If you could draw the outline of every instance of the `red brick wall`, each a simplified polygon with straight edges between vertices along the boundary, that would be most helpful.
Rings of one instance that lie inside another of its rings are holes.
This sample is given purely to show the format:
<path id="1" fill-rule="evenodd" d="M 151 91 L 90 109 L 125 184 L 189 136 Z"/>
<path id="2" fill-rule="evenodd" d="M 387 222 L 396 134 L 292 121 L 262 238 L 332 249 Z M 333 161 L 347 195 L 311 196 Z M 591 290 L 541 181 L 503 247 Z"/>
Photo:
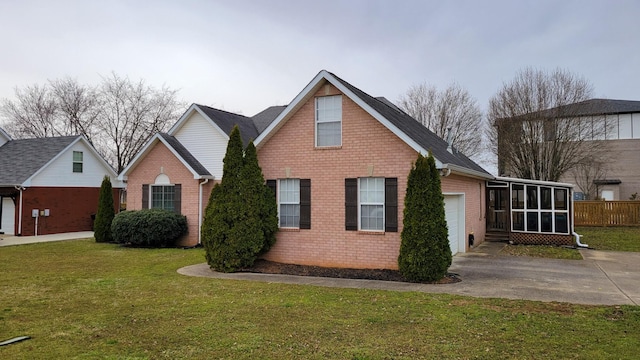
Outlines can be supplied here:
<path id="1" fill-rule="evenodd" d="M 314 132 L 314 98 L 309 99 L 269 141 L 260 146 L 258 156 L 266 179 L 286 178 L 287 167 L 292 178 L 311 178 L 311 230 L 280 231 L 275 245 L 264 257 L 269 260 L 280 262 L 339 267 L 397 269 L 397 258 L 399 251 L 407 177 L 417 153 L 348 98 L 343 95 L 342 147 L 326 149 L 315 148 Z M 371 168 L 375 177 L 398 177 L 398 232 L 377 233 L 345 231 L 345 199 L 344 178 L 368 177 Z M 479 194 L 467 194 L 467 207 L 472 217 L 480 219 L 478 200 L 482 191 L 480 181 L 467 181 L 463 178 L 451 176 L 443 179 L 445 191 L 471 191 Z M 466 220 L 467 228 L 484 234 L 484 226 L 480 226 L 480 220 Z M 316 95 L 321 96 L 340 93 L 334 86 L 323 86 Z"/>
<path id="2" fill-rule="evenodd" d="M 142 161 L 128 174 L 127 187 L 127 210 L 142 210 L 142 184 L 154 184 L 156 178 L 161 172 L 168 176 L 171 184 L 181 184 L 181 213 L 187 217 L 188 227 L 188 234 L 179 241 L 178 245 L 185 246 L 197 245 L 199 231 L 198 224 L 199 184 L 202 180 L 193 179 L 193 175 L 171 151 L 162 143 L 157 143 Z M 214 181 L 210 181 L 203 187 L 203 197 L 202 206 L 206 207 Z"/>
<path id="3" fill-rule="evenodd" d="M 22 236 L 35 236 L 35 220 L 32 216 L 32 209 L 50 209 L 50 217 L 40 216 L 38 220 L 38 235 L 83 231 L 92 231 L 92 223 L 91 215 L 97 212 L 99 194 L 100 188 L 37 187 L 32 187 L 23 191 L 22 210 Z M 119 189 L 113 189 L 114 210 L 119 209 Z M 16 199 L 16 227 L 19 222 L 18 217 L 20 198 Z"/>

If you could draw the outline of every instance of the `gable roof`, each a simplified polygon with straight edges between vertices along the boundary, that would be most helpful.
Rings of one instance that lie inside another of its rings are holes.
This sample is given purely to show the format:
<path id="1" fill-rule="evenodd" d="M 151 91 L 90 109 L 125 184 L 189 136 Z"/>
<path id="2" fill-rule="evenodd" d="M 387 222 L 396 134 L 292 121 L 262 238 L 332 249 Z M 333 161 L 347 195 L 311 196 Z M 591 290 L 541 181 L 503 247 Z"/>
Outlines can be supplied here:
<path id="1" fill-rule="evenodd" d="M 78 135 L 76 136 L 67 136 L 11 140 L 0 147 L 0 186 L 15 186 L 24 184 L 40 172 L 61 155 L 69 148 L 78 142 L 82 141 L 94 154 L 111 173 L 115 177 L 116 173 L 97 152 L 93 147 L 83 136 Z"/>
<path id="2" fill-rule="evenodd" d="M 151 138 L 122 171 L 118 176 L 119 181 L 126 180 L 128 173 L 135 168 L 140 161 L 151 151 L 158 142 L 160 142 L 166 146 L 173 154 L 193 175 L 194 179 L 213 179 L 213 177 L 209 171 L 184 147 L 180 141 L 173 136 L 165 133 L 158 133 Z"/>
<path id="3" fill-rule="evenodd" d="M 327 82 L 333 85 L 412 148 L 423 155 L 431 151 L 439 168 L 447 169 L 470 176 L 486 179 L 490 179 L 494 177 L 477 164 L 460 152 L 451 153 L 447 150 L 448 146 L 447 142 L 442 139 L 393 104 L 388 104 L 388 99 L 380 100 L 369 95 L 333 74 L 323 69 L 316 76 L 257 138 L 255 142 L 258 147 L 269 139 L 308 99 L 312 97 L 319 88 Z"/>

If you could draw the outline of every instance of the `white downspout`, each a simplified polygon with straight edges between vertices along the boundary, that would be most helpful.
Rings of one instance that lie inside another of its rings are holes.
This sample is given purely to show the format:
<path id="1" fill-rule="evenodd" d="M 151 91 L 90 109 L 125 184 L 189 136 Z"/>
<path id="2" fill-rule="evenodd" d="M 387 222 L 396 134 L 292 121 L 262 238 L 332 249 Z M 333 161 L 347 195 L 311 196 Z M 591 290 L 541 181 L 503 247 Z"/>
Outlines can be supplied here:
<path id="1" fill-rule="evenodd" d="M 27 188 L 25 188 L 21 186 L 14 186 L 17 191 L 18 189 L 20 195 L 19 210 L 18 228 L 17 235 L 22 235 L 22 219 L 23 197 L 22 192 Z"/>
<path id="2" fill-rule="evenodd" d="M 209 182 L 208 178 L 202 181 L 199 185 L 199 202 L 198 223 L 198 245 L 201 245 L 201 229 L 203 221 L 203 210 L 202 206 L 203 204 L 203 186 Z"/>
<path id="3" fill-rule="evenodd" d="M 574 212 L 575 210 L 573 196 L 573 191 L 572 189 L 569 193 L 571 205 L 571 216 L 572 214 L 571 223 L 571 232 L 574 237 L 575 237 L 576 245 L 583 248 L 588 248 L 588 244 L 582 244 L 580 240 L 582 236 L 575 232 L 574 225 L 575 224 L 574 219 Z"/>

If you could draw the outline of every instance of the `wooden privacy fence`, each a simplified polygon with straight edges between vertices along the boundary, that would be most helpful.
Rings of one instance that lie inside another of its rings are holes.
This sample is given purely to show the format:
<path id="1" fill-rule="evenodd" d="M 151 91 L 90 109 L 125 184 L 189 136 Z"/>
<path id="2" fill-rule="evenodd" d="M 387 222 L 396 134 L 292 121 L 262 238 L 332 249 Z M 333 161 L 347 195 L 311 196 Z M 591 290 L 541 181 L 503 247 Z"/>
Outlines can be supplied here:
<path id="1" fill-rule="evenodd" d="M 640 201 L 576 201 L 574 215 L 575 225 L 580 226 L 625 226 L 640 225 Z"/>

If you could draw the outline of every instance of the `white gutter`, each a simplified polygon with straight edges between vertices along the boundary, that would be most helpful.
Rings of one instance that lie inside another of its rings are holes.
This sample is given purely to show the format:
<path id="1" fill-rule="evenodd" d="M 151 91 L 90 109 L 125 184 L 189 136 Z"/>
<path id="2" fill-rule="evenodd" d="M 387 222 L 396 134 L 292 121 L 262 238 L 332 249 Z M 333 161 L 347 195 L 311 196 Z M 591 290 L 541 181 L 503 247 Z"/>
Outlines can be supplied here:
<path id="1" fill-rule="evenodd" d="M 209 178 L 205 178 L 202 182 L 199 183 L 199 202 L 198 223 L 198 245 L 201 245 L 201 229 L 203 221 L 203 207 L 202 209 L 203 201 L 203 186 L 209 182 Z"/>

